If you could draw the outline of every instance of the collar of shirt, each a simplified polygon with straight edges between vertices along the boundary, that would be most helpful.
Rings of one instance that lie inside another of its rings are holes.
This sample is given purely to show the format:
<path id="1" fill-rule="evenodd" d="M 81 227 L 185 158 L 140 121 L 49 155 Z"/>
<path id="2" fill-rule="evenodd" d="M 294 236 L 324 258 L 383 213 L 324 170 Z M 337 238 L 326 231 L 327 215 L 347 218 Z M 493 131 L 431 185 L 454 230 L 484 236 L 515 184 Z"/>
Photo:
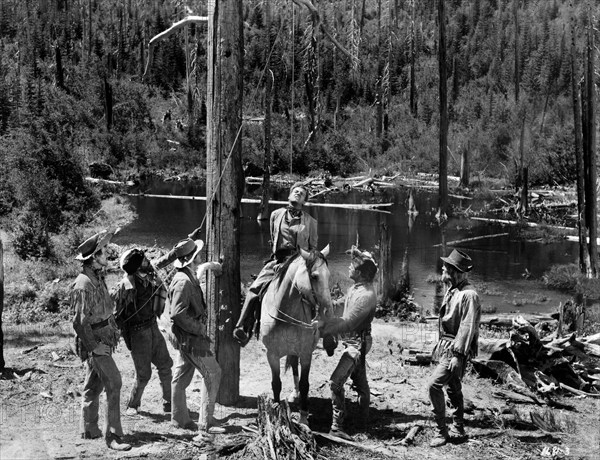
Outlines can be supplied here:
<path id="1" fill-rule="evenodd" d="M 104 281 L 104 275 L 102 269 L 95 270 L 90 266 L 86 265 L 83 269 L 82 271 L 85 275 L 89 277 L 93 284 L 97 287 L 100 283 Z"/>
<path id="2" fill-rule="evenodd" d="M 287 212 L 291 218 L 300 218 L 302 215 L 302 211 L 301 209 L 297 209 L 290 205 L 286 208 L 287 210 Z"/>

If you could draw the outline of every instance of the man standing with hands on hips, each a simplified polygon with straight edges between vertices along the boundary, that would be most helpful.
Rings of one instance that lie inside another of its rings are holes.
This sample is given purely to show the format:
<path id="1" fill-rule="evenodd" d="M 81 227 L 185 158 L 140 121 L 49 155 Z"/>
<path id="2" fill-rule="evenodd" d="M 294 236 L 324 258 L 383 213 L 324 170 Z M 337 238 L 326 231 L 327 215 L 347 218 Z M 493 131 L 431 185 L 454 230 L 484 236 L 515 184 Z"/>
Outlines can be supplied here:
<path id="1" fill-rule="evenodd" d="M 481 307 L 479 297 L 468 281 L 468 274 L 473 268 L 472 260 L 466 253 L 454 249 L 448 257 L 443 257 L 442 281 L 448 286 L 439 314 L 439 340 L 433 352 L 433 360 L 439 362 L 428 383 L 428 390 L 436 425 L 437 433 L 430 443 L 431 448 L 445 445 L 450 437 L 465 438 L 464 419 L 464 402 L 461 383 L 468 360 L 477 355 Z M 454 409 L 453 416 L 453 424 L 449 431 L 446 425 L 445 400 L 443 389 L 446 385 L 449 399 Z"/>

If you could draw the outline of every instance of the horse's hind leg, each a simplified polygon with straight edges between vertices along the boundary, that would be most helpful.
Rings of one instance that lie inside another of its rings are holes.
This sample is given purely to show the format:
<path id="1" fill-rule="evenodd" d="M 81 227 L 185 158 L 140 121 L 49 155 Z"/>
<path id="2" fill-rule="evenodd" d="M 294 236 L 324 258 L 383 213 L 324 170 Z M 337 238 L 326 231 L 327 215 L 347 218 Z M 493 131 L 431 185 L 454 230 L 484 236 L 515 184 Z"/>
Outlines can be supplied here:
<path id="1" fill-rule="evenodd" d="M 292 368 L 293 379 L 294 383 L 294 387 L 287 399 L 289 403 L 297 403 L 299 398 L 299 382 L 298 361 L 299 361 L 297 356 L 291 356 L 291 355 L 287 357 L 286 367 Z"/>
<path id="2" fill-rule="evenodd" d="M 308 357 L 300 360 L 301 371 L 299 383 L 300 401 L 300 423 L 308 425 L 308 404 L 309 382 L 309 376 L 311 364 L 311 360 L 312 356 L 308 354 Z"/>
<path id="3" fill-rule="evenodd" d="M 271 369 L 272 379 L 272 387 L 274 402 L 280 402 L 281 383 L 280 374 L 280 358 L 272 353 L 268 352 L 267 355 L 268 362 Z"/>

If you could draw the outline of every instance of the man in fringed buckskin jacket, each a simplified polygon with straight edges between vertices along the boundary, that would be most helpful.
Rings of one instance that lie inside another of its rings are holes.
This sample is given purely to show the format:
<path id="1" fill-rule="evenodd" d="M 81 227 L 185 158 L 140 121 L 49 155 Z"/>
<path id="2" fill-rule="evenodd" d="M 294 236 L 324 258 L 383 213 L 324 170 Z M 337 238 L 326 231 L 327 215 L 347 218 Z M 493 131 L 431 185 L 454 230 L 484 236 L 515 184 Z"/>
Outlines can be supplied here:
<path id="1" fill-rule="evenodd" d="M 478 335 L 481 313 L 480 298 L 468 281 L 468 273 L 473 267 L 471 258 L 464 252 L 454 249 L 448 257 L 443 257 L 442 281 L 448 286 L 439 314 L 439 340 L 434 350 L 433 359 L 439 362 L 427 384 L 437 430 L 436 435 L 430 443 L 430 447 L 438 447 L 446 444 L 450 437 L 465 438 L 464 419 L 464 403 L 461 383 L 467 361 L 478 354 Z M 449 399 L 454 409 L 453 416 L 453 424 L 449 432 L 446 425 L 446 407 L 443 389 L 446 385 Z"/>
<path id="2" fill-rule="evenodd" d="M 113 315 L 114 305 L 104 280 L 103 271 L 107 264 L 105 248 L 114 234 L 105 231 L 97 234 L 83 242 L 78 248 L 76 259 L 82 261 L 83 267 L 72 287 L 70 298 L 71 307 L 74 313 L 73 326 L 77 336 L 77 347 L 80 357 L 86 364 L 86 375 L 82 396 L 82 438 L 87 439 L 99 438 L 103 434 L 98 426 L 99 396 L 105 388 L 107 405 L 105 429 L 105 439 L 109 448 L 116 450 L 129 450 L 132 446 L 121 441 L 122 431 L 120 412 L 120 393 L 122 382 L 120 373 L 112 357 L 112 353 L 117 345 L 119 338 L 119 331 Z"/>

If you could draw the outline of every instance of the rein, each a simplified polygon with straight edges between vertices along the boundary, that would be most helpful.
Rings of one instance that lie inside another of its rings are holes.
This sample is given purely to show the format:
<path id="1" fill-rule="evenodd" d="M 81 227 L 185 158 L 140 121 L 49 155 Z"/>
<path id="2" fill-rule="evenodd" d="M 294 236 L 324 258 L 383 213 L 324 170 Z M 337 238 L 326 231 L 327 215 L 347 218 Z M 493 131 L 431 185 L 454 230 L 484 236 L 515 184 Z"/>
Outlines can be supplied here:
<path id="1" fill-rule="evenodd" d="M 313 329 L 312 325 L 291 316 L 278 309 L 278 313 L 288 319 L 279 318 L 274 316 L 269 313 L 269 316 L 275 320 L 287 324 L 304 328 L 309 329 Z M 316 294 L 309 274 L 309 281 L 311 289 L 311 293 L 313 298 L 312 301 L 306 298 L 298 287 L 295 281 L 292 286 L 300 295 L 300 301 L 307 304 L 312 305 L 319 307 Z M 317 310 L 318 313 L 318 307 Z"/>

